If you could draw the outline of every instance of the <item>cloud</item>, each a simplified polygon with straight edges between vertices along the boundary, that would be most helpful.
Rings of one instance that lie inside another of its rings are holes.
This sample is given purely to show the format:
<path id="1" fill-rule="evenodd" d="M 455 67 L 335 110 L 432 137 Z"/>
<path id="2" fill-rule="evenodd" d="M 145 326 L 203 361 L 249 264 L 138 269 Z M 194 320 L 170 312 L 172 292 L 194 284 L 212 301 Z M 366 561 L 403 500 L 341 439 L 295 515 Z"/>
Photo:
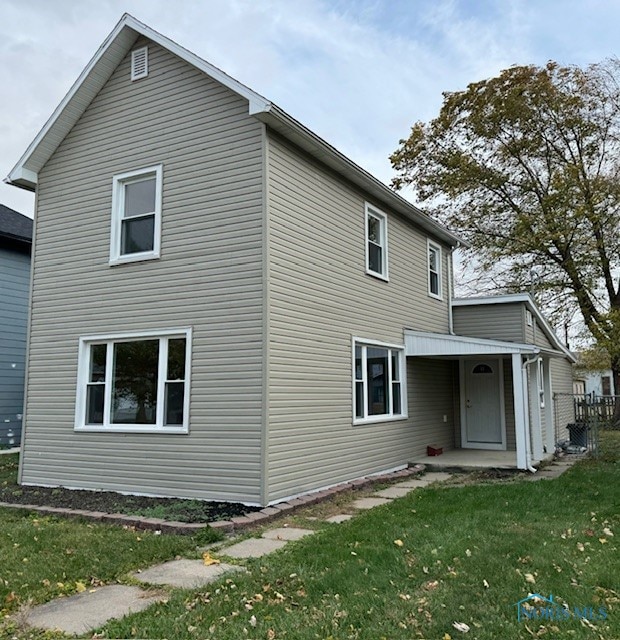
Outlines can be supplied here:
<path id="1" fill-rule="evenodd" d="M 4 0 L 0 25 L 0 78 L 5 96 L 0 108 L 0 173 L 7 174 L 125 10 L 267 97 L 385 182 L 392 176 L 388 157 L 414 121 L 431 119 L 440 108 L 442 91 L 454 91 L 516 63 L 544 63 L 549 57 L 582 64 L 614 53 L 616 38 L 613 27 L 620 17 L 620 8 L 609 2 L 548 1 L 539 4 L 523 0 L 457 2 L 453 0 L 317 0 L 282 1 L 214 0 L 198 2 L 187 0 L 102 0 L 98 2 Z M 32 196 L 9 186 L 0 185 L 0 202 L 28 213 L 32 211 Z"/>

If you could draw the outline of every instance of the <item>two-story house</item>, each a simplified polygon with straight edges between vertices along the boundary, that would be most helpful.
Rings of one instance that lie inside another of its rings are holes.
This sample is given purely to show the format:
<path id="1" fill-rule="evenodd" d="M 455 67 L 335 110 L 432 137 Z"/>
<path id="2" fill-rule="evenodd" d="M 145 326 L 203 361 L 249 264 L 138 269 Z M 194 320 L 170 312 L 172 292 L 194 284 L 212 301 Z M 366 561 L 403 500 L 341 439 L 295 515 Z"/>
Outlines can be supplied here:
<path id="1" fill-rule="evenodd" d="M 565 361 L 568 354 L 554 341 L 541 347 L 535 341 L 454 336 L 451 257 L 460 240 L 268 100 L 127 14 L 109 36 L 8 177 L 11 183 L 37 192 L 33 286 L 29 340 L 26 417 L 20 473 L 21 483 L 266 504 L 362 476 L 402 467 L 423 455 L 431 442 L 447 449 L 504 450 L 511 466 L 526 469 L 553 449 L 552 436 L 541 432 L 540 379 L 551 407 L 551 368 L 538 362 Z M 462 418 L 474 402 L 493 406 L 468 415 L 466 431 L 461 430 Z M 533 402 L 528 400 L 531 383 L 537 386 Z M 531 300 L 517 303 L 533 312 Z"/>
<path id="2" fill-rule="evenodd" d="M 14 448 L 19 446 L 21 438 L 22 418 L 24 398 L 24 384 L 30 274 L 31 265 L 32 219 L 4 205 L 0 205 L 0 448 Z"/>

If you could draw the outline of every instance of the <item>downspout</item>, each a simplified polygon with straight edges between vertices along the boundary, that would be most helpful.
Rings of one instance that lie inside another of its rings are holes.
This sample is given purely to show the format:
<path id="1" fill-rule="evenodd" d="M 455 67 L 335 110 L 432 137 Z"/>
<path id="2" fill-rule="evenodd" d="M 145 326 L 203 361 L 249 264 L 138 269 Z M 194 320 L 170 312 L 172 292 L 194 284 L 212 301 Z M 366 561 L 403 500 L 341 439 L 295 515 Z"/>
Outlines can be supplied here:
<path id="1" fill-rule="evenodd" d="M 538 362 L 539 353 L 523 362 L 522 367 L 523 374 L 522 381 L 522 385 L 524 386 L 524 416 L 526 416 L 527 424 L 528 426 L 525 441 L 527 468 L 531 473 L 536 473 L 537 469 L 531 465 L 531 442 L 530 444 L 531 435 L 529 425 L 529 406 L 525 406 L 527 404 L 525 399 L 529 396 L 529 388 L 526 384 L 526 369 L 530 365 Z"/>
<path id="2" fill-rule="evenodd" d="M 454 335 L 453 312 L 452 306 L 453 292 L 453 255 L 455 250 L 459 248 L 461 245 L 458 241 L 456 246 L 451 247 L 449 255 L 448 264 L 448 324 L 449 322 L 448 330 L 450 335 Z"/>

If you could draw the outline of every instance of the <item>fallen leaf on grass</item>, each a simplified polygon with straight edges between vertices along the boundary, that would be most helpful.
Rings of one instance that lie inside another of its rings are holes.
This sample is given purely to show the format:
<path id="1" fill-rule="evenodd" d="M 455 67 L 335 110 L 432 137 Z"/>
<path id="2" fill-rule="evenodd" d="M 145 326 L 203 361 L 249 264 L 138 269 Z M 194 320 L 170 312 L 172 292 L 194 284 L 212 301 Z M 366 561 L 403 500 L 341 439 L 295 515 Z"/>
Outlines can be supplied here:
<path id="1" fill-rule="evenodd" d="M 606 526 L 603 530 L 603 533 L 605 536 L 612 537 L 614 536 L 613 532 L 607 527 Z"/>
<path id="2" fill-rule="evenodd" d="M 536 581 L 534 575 L 530 573 L 525 573 L 527 574 L 524 574 L 525 581 L 532 584 L 535 584 Z"/>
<path id="3" fill-rule="evenodd" d="M 608 542 L 609 541 L 605 538 L 599 538 L 599 542 L 602 544 L 607 544 Z"/>
<path id="4" fill-rule="evenodd" d="M 578 541 L 577 545 L 576 545 L 578 550 L 582 552 L 585 550 L 583 543 L 579 542 Z"/>
<path id="5" fill-rule="evenodd" d="M 465 633 L 469 632 L 470 628 L 466 623 L 458 622 L 453 622 L 453 627 L 457 630 L 462 632 Z"/>
<path id="6" fill-rule="evenodd" d="M 485 578 L 483 581 L 483 584 L 485 588 L 489 588 L 490 585 L 489 584 Z"/>
<path id="7" fill-rule="evenodd" d="M 252 615 L 249 622 L 252 627 L 256 627 L 257 623 L 257 620 L 255 616 L 253 615 Z"/>
<path id="8" fill-rule="evenodd" d="M 207 566 L 220 564 L 220 560 L 213 558 L 209 552 L 205 552 L 202 557 L 204 565 Z"/>
<path id="9" fill-rule="evenodd" d="M 84 583 L 80 581 L 76 581 L 75 586 L 77 593 L 81 593 L 85 591 L 86 591 L 86 587 Z"/>
<path id="10" fill-rule="evenodd" d="M 400 539 L 396 539 L 398 540 L 394 540 L 394 544 L 399 547 L 402 547 L 404 544 L 402 540 Z"/>
<path id="11" fill-rule="evenodd" d="M 466 549 L 465 553 L 467 557 L 471 557 L 472 553 L 470 549 Z"/>

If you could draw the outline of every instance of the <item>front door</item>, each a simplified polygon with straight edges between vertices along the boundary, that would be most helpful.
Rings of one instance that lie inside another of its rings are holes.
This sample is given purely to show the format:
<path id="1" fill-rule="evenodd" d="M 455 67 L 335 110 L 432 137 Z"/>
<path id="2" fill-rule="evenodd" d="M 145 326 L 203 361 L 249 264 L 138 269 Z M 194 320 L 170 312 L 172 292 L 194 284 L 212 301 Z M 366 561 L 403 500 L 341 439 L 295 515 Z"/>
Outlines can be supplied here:
<path id="1" fill-rule="evenodd" d="M 468 360 L 463 363 L 462 412 L 462 447 L 467 448 L 492 449 L 505 449 L 505 428 L 503 394 L 503 379 L 502 361 L 498 359 L 486 359 L 484 360 Z"/>

